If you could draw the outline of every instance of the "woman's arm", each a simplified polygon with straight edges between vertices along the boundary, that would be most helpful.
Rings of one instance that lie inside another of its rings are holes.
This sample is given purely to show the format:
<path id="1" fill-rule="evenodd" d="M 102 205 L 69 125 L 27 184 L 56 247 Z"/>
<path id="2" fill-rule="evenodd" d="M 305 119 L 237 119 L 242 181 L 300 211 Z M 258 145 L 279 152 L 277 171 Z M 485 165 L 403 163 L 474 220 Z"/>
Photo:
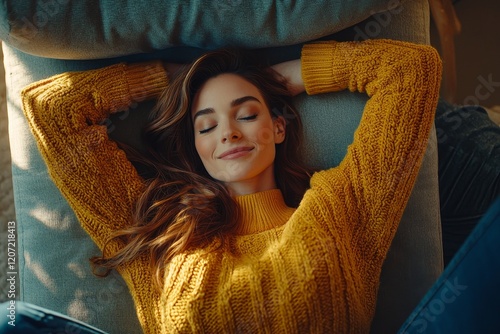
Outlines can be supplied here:
<path id="1" fill-rule="evenodd" d="M 279 74 L 284 80 L 287 86 L 288 91 L 290 92 L 293 97 L 305 91 L 304 83 L 302 78 L 301 67 L 301 61 L 302 60 L 298 59 L 276 64 L 270 67 Z"/>
<path id="2" fill-rule="evenodd" d="M 345 158 L 337 168 L 315 174 L 310 182 L 313 193 L 330 200 L 322 202 L 329 206 L 326 210 L 330 212 L 331 222 L 325 222 L 327 229 L 359 259 L 365 259 L 360 263 L 352 264 L 370 270 L 364 274 L 374 274 L 373 270 L 379 270 L 397 228 L 413 186 L 426 148 L 438 98 L 441 75 L 441 62 L 436 51 L 428 46 L 385 40 L 340 43 L 332 42 L 311 44 L 304 46 L 302 56 L 302 74 L 308 94 L 313 94 L 344 90 L 363 92 L 370 97 L 366 104 L 362 118 Z"/>
<path id="3" fill-rule="evenodd" d="M 52 178 L 71 206 L 82 225 L 101 248 L 108 239 L 112 231 L 119 229 L 129 223 L 134 203 L 144 184 L 135 169 L 115 143 L 108 138 L 106 126 L 100 124 L 112 113 L 125 110 L 133 103 L 158 96 L 168 83 L 167 75 L 160 61 L 151 63 L 130 65 L 120 64 L 92 71 L 64 73 L 32 84 L 23 90 L 22 99 L 24 112 Z"/>

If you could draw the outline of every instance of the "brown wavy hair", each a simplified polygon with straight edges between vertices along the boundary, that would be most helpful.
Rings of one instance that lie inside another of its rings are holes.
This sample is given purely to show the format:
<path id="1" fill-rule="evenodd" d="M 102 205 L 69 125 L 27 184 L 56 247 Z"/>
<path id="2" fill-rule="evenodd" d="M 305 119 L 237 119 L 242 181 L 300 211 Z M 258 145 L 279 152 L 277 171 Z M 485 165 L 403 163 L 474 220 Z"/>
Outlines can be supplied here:
<path id="1" fill-rule="evenodd" d="M 115 255 L 96 257 L 91 260 L 95 272 L 97 267 L 105 267 L 106 273 L 145 254 L 149 256 L 151 269 L 158 285 L 162 283 L 164 267 L 175 255 L 192 249 L 206 246 L 218 237 L 222 245 L 235 230 L 239 220 L 239 208 L 222 182 L 212 178 L 205 169 L 195 147 L 191 107 L 195 95 L 206 81 L 223 73 L 232 73 L 240 76 L 259 89 L 273 117 L 284 117 L 286 121 L 286 139 L 276 146 L 276 155 L 274 165 L 276 182 L 288 206 L 297 207 L 309 185 L 311 170 L 305 166 L 301 158 L 302 124 L 298 113 L 293 104 L 285 82 L 270 67 L 257 63 L 248 51 L 221 50 L 208 53 L 197 59 L 191 66 L 187 66 L 173 78 L 159 99 L 144 132 L 144 138 L 148 151 L 136 160 L 153 170 L 153 176 L 146 180 L 145 190 L 137 202 L 132 224 L 128 227 L 115 233 L 113 238 L 121 240 L 124 245 Z"/>

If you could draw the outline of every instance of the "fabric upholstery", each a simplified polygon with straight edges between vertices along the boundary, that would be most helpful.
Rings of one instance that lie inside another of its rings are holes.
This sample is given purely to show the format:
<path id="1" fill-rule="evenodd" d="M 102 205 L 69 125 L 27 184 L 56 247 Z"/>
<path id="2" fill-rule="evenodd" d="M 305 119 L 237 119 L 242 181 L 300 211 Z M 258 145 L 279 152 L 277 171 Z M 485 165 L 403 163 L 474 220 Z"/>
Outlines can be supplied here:
<path id="1" fill-rule="evenodd" d="M 0 2 L 0 15 L 5 19 L 0 26 L 0 38 L 24 52 L 40 56 L 67 59 L 89 59 L 113 57 L 159 50 L 174 46 L 188 46 L 198 48 L 216 48 L 228 45 L 236 45 L 249 48 L 274 47 L 301 43 L 331 34 L 369 17 L 373 13 L 383 11 L 398 4 L 400 0 L 365 0 L 356 2 L 336 0 L 324 0 L 312 2 L 304 0 L 290 2 L 276 1 L 245 1 L 241 0 L 197 1 L 180 0 L 176 1 L 153 0 L 147 1 L 120 1 L 118 7 L 116 2 L 108 1 L 95 2 L 60 0 L 28 1 L 9 0 Z"/>

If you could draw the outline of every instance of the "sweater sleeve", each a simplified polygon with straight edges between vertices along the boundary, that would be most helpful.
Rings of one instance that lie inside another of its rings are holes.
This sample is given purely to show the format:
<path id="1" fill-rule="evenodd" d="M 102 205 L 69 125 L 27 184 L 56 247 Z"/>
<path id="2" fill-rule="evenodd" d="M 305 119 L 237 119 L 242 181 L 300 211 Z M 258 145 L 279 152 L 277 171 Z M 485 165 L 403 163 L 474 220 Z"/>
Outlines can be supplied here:
<path id="1" fill-rule="evenodd" d="M 441 62 L 437 53 L 432 47 L 388 40 L 372 40 L 374 41 L 340 43 L 330 42 L 306 45 L 303 49 L 302 58 L 303 77 L 307 93 L 312 94 L 344 90 L 366 93 L 369 97 L 360 123 L 345 157 L 338 167 L 315 174 L 311 181 L 311 192 L 322 198 L 321 202 L 326 212 L 325 228 L 349 247 L 348 252 L 355 254 L 354 259 L 364 259 L 352 265 L 368 269 L 364 274 L 375 274 L 372 269 L 379 270 L 387 253 L 416 179 L 427 144 L 438 99 L 441 74 Z"/>
<path id="2" fill-rule="evenodd" d="M 23 109 L 42 156 L 47 164 L 50 176 L 68 201 L 83 227 L 101 249 L 112 232 L 123 227 L 130 222 L 133 206 L 143 187 L 143 182 L 135 169 L 115 143 L 109 139 L 104 121 L 112 113 L 126 110 L 133 103 L 152 98 L 157 97 L 168 83 L 167 75 L 160 61 L 131 65 L 119 64 L 92 71 L 64 73 L 32 84 L 22 91 Z M 117 244 L 110 244 L 110 250 L 115 248 Z"/>

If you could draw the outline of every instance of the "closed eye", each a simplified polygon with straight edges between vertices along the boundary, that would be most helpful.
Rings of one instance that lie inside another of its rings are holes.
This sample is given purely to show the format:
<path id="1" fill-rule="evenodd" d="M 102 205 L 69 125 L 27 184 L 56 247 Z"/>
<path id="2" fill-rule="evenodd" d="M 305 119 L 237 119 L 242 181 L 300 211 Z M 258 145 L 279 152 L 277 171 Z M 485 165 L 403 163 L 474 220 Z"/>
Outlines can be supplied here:
<path id="1" fill-rule="evenodd" d="M 240 119 L 238 120 L 245 120 L 243 121 L 253 120 L 257 118 L 257 114 L 254 115 L 245 117 L 238 118 Z"/>
<path id="2" fill-rule="evenodd" d="M 209 128 L 201 130 L 199 130 L 199 134 L 202 134 L 207 133 L 216 127 L 218 125 L 214 125 L 216 126 L 213 126 Z"/>
<path id="3" fill-rule="evenodd" d="M 254 115 L 244 117 L 240 117 L 238 120 L 244 121 L 248 121 L 255 120 L 256 119 L 258 115 L 256 114 Z M 199 134 L 204 134 L 209 132 L 214 129 L 217 125 L 212 126 L 212 127 L 201 130 L 199 130 Z"/>

